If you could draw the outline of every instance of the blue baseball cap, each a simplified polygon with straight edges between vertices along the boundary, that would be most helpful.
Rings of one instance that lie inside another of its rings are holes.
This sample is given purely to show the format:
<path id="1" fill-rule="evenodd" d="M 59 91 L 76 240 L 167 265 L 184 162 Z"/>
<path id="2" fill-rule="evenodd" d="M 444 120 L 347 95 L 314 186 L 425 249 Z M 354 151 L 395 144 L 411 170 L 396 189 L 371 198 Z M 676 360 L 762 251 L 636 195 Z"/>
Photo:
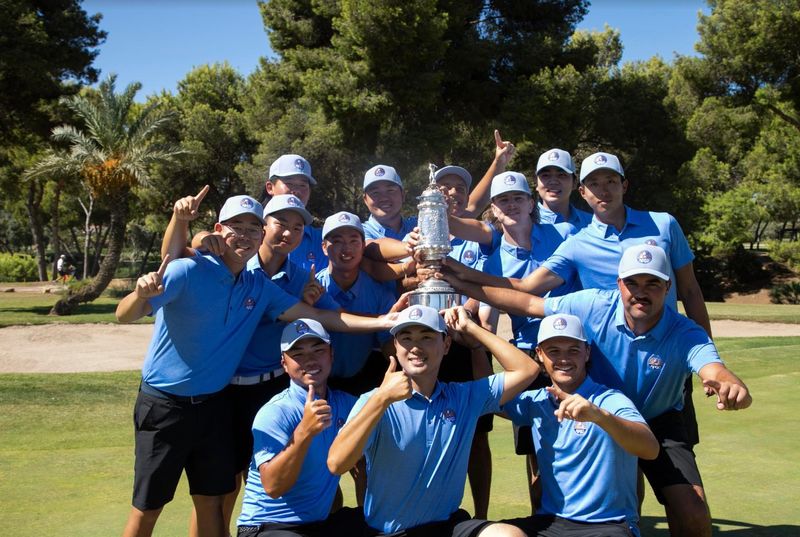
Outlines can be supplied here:
<path id="1" fill-rule="evenodd" d="M 630 276 L 641 274 L 646 274 L 653 275 L 663 280 L 670 281 L 669 271 L 670 268 L 665 251 L 657 245 L 643 244 L 628 247 L 624 252 L 620 261 L 618 269 L 618 274 L 619 278 L 623 279 Z"/>
<path id="2" fill-rule="evenodd" d="M 541 320 L 536 343 L 540 344 L 549 339 L 556 337 L 566 337 L 580 341 L 585 342 L 587 341 L 580 319 L 576 316 L 568 314 L 556 314 L 545 317 Z"/>
<path id="3" fill-rule="evenodd" d="M 429 306 L 419 305 L 411 306 L 400 312 L 395 324 L 390 330 L 390 334 L 395 335 L 400 331 L 406 327 L 414 325 L 424 326 L 441 333 L 447 333 L 447 328 L 443 318 L 436 309 Z"/>
<path id="4" fill-rule="evenodd" d="M 318 184 L 311 174 L 311 165 L 306 159 L 299 155 L 293 154 L 283 154 L 270 165 L 269 174 L 269 179 L 288 177 L 298 175 L 304 176 L 312 186 Z"/>
<path id="5" fill-rule="evenodd" d="M 617 156 L 603 152 L 597 152 L 585 158 L 582 162 L 580 173 L 580 182 L 582 183 L 587 176 L 596 170 L 607 169 L 614 171 L 624 178 L 624 171 Z"/>
<path id="6" fill-rule="evenodd" d="M 461 178 L 465 184 L 468 191 L 470 189 L 472 181 L 472 176 L 465 168 L 453 165 L 449 165 L 441 168 L 436 171 L 434 175 L 434 180 L 438 182 L 443 177 L 449 175 L 455 175 Z"/>
<path id="7" fill-rule="evenodd" d="M 268 216 L 283 210 L 291 210 L 300 214 L 303 218 L 305 225 L 310 225 L 313 221 L 312 215 L 306 210 L 304 205 L 300 199 L 291 194 L 274 195 L 271 200 L 266 205 L 263 212 L 264 218 Z"/>
<path id="8" fill-rule="evenodd" d="M 362 224 L 358 216 L 345 211 L 341 211 L 326 218 L 322 230 L 322 238 L 324 239 L 333 231 L 340 228 L 347 227 L 358 230 L 364 238 L 364 232 Z"/>
<path id="9" fill-rule="evenodd" d="M 394 183 L 403 188 L 402 180 L 401 179 L 394 167 L 386 165 L 381 164 L 371 167 L 365 174 L 363 185 L 363 189 L 365 190 L 372 184 L 381 181 L 386 181 Z"/>
<path id="10" fill-rule="evenodd" d="M 517 172 L 509 171 L 495 176 L 492 181 L 490 191 L 490 199 L 508 192 L 523 192 L 531 195 L 530 187 L 526 178 L 523 174 Z"/>
<path id="11" fill-rule="evenodd" d="M 570 154 L 566 151 L 557 148 L 553 148 L 540 155 L 537 164 L 536 173 L 537 175 L 545 168 L 553 166 L 561 169 L 570 174 L 574 174 L 575 172 L 574 162 Z"/>
<path id="12" fill-rule="evenodd" d="M 282 331 L 280 347 L 282 353 L 291 349 L 298 341 L 308 338 L 317 338 L 330 345 L 331 338 L 329 334 L 321 324 L 316 320 L 305 318 L 300 318 L 286 325 Z"/>
<path id="13" fill-rule="evenodd" d="M 218 221 L 222 223 L 242 214 L 253 214 L 262 224 L 264 223 L 263 208 L 259 202 L 250 196 L 244 195 L 238 195 L 227 198 L 220 211 Z"/>

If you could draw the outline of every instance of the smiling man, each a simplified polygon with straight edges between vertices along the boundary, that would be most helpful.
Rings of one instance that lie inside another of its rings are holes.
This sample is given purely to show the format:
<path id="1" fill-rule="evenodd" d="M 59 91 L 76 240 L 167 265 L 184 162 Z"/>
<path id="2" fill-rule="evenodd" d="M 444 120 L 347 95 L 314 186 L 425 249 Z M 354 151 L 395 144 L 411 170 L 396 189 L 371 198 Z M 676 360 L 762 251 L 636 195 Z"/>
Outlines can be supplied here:
<path id="1" fill-rule="evenodd" d="M 541 154 L 537 163 L 536 176 L 537 180 L 535 189 L 539 198 L 538 210 L 540 223 L 553 223 L 568 222 L 578 229 L 586 227 L 591 221 L 592 215 L 575 207 L 570 202 L 570 194 L 577 188 L 578 184 L 572 157 L 568 152 L 557 148 L 553 148 Z"/>

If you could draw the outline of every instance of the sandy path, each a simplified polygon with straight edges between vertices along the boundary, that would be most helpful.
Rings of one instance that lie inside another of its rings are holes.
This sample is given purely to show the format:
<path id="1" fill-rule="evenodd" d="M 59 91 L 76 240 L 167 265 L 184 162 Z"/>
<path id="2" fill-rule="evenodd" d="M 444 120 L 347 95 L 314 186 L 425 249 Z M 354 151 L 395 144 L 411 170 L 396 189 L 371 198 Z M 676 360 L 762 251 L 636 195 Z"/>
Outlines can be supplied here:
<path id="1" fill-rule="evenodd" d="M 153 325 L 77 324 L 50 324 L 52 325 L 20 326 L 0 328 L 0 373 L 49 372 L 73 372 L 135 370 L 140 368 L 152 333 Z M 714 321 L 711 326 L 716 337 L 789 336 L 800 336 L 800 324 L 786 324 L 733 321 Z M 501 321 L 501 335 L 508 337 L 510 333 L 507 321 Z"/>

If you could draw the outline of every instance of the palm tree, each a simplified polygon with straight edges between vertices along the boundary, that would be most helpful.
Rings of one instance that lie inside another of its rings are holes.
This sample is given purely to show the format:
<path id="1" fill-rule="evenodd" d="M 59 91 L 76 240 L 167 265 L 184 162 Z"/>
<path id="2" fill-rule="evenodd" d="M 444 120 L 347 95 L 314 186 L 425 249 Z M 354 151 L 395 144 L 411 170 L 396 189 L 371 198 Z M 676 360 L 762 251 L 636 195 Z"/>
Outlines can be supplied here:
<path id="1" fill-rule="evenodd" d="M 154 138 L 174 117 L 173 113 L 159 110 L 155 102 L 144 106 L 138 112 L 134 110 L 134 97 L 141 87 L 140 83 L 130 83 L 121 94 L 115 93 L 116 75 L 111 75 L 100 84 L 96 94 L 81 94 L 62 99 L 63 104 L 70 108 L 83 123 L 83 129 L 68 124 L 53 128 L 52 141 L 68 144 L 67 151 L 51 151 L 25 174 L 30 178 L 71 176 L 81 180 L 94 199 L 107 205 L 110 213 L 110 225 L 108 248 L 96 276 L 89 285 L 68 294 L 54 305 L 51 314 L 70 315 L 80 303 L 91 302 L 103 292 L 113 278 L 121 256 L 129 213 L 129 196 L 135 186 L 149 184 L 151 165 L 169 161 L 184 151 L 173 146 L 161 146 Z"/>

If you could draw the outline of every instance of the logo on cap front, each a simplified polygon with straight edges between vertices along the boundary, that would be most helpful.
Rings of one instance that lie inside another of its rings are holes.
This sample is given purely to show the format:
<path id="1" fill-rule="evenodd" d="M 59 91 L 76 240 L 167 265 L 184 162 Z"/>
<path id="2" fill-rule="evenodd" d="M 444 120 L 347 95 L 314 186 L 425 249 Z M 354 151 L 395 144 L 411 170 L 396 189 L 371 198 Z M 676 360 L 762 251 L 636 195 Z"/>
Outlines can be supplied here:
<path id="1" fill-rule="evenodd" d="M 305 166 L 305 164 L 303 160 L 299 158 L 294 160 L 294 165 L 295 169 L 300 170 L 304 170 Z"/>
<path id="2" fill-rule="evenodd" d="M 559 153 L 556 151 L 552 151 L 547 157 L 549 161 L 557 161 L 559 158 Z"/>
<path id="3" fill-rule="evenodd" d="M 380 167 L 375 170 L 374 174 L 376 177 L 380 177 L 384 176 L 386 172 L 385 172 L 384 168 Z"/>
<path id="4" fill-rule="evenodd" d="M 248 209 L 252 209 L 254 206 L 253 201 L 249 198 L 245 197 L 240 200 L 240 206 L 243 208 Z"/>
<path id="5" fill-rule="evenodd" d="M 594 159 L 594 163 L 597 164 L 603 164 L 607 163 L 607 159 L 604 155 L 600 154 L 601 155 L 597 155 Z"/>
<path id="6" fill-rule="evenodd" d="M 641 264 L 649 264 L 653 259 L 652 255 L 649 251 L 645 250 L 642 251 L 638 253 L 636 260 Z"/>
<path id="7" fill-rule="evenodd" d="M 553 322 L 553 328 L 560 331 L 566 329 L 567 327 L 567 323 L 566 319 L 559 317 L 557 317 Z"/>
<path id="8" fill-rule="evenodd" d="M 302 203 L 297 197 L 293 196 L 287 198 L 287 203 L 288 205 L 297 207 L 302 205 Z"/>
<path id="9" fill-rule="evenodd" d="M 505 175 L 504 182 L 506 185 L 512 185 L 516 183 L 516 177 L 510 174 L 506 176 Z"/>
<path id="10" fill-rule="evenodd" d="M 422 317 L 422 310 L 419 308 L 413 308 L 413 309 L 409 311 L 408 319 L 412 320 L 416 320 Z"/>
<path id="11" fill-rule="evenodd" d="M 295 326 L 296 331 L 298 335 L 302 335 L 308 333 L 310 330 L 309 326 L 304 322 L 302 321 L 298 321 Z"/>
<path id="12" fill-rule="evenodd" d="M 340 222 L 345 223 L 350 222 L 350 217 L 347 213 L 343 213 L 339 215 L 338 220 Z"/>
<path id="13" fill-rule="evenodd" d="M 249 297 L 245 300 L 244 305 L 245 309 L 249 311 L 255 308 L 256 302 L 252 297 Z"/>

